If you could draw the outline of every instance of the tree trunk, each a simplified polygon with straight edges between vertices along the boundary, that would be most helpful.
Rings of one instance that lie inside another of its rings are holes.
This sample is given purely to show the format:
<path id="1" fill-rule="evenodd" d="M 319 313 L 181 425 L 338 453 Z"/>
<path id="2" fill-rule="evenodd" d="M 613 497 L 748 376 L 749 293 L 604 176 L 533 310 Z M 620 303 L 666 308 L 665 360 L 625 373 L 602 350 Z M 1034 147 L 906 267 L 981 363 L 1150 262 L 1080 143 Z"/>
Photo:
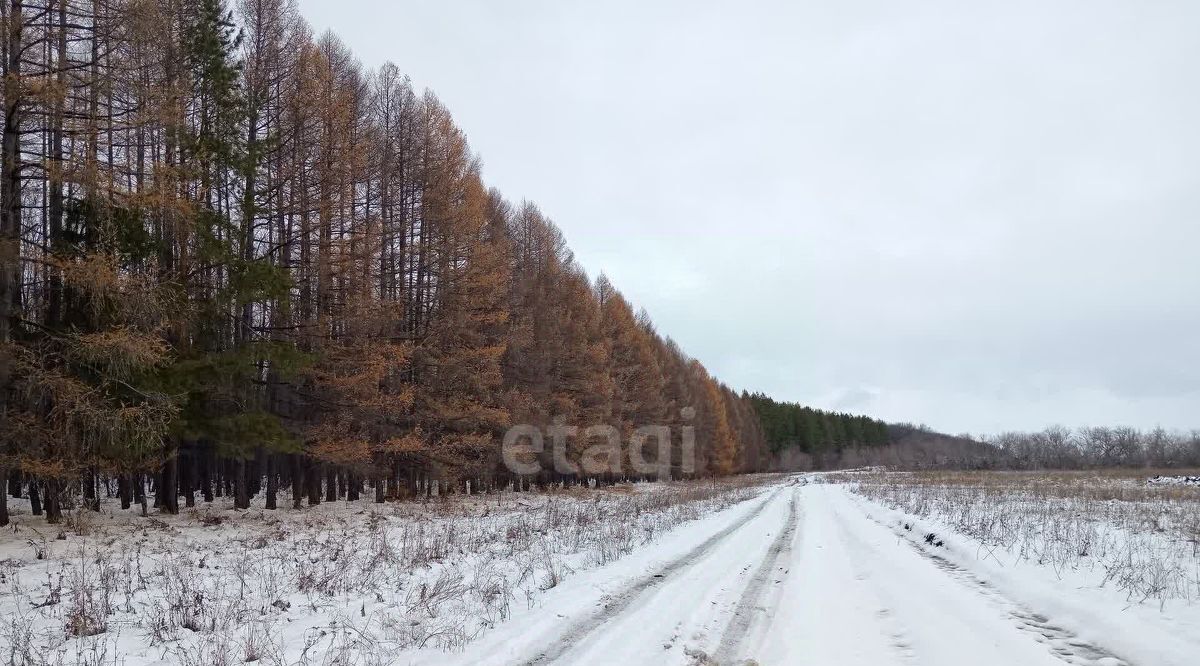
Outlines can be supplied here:
<path id="1" fill-rule="evenodd" d="M 98 512 L 100 508 L 97 487 L 98 479 L 94 469 L 90 469 L 84 473 L 83 486 L 83 492 L 84 504 L 88 509 Z"/>
<path id="2" fill-rule="evenodd" d="M 7 485 L 9 481 L 9 476 L 8 471 L 4 466 L 0 466 L 0 527 L 8 525 L 10 521 L 8 506 L 8 490 Z"/>
<path id="3" fill-rule="evenodd" d="M 196 449 L 189 447 L 189 453 L 184 457 L 181 453 L 180 462 L 181 470 L 180 472 L 182 493 L 185 499 L 185 506 L 191 508 L 195 506 L 196 453 Z"/>
<path id="4" fill-rule="evenodd" d="M 137 474 L 132 476 L 131 483 L 133 490 L 134 501 L 144 507 L 146 504 L 146 497 L 145 480 L 142 474 Z M 143 510 L 143 515 L 146 513 Z"/>
<path id="5" fill-rule="evenodd" d="M 249 469 L 247 482 L 248 494 L 251 499 L 257 496 L 262 490 L 263 478 L 267 463 L 267 455 L 262 445 L 255 448 L 255 454 Z"/>
<path id="6" fill-rule="evenodd" d="M 135 477 L 135 497 L 140 507 L 142 516 L 145 517 L 148 515 L 147 500 L 145 489 L 145 479 L 142 474 Z"/>
<path id="7" fill-rule="evenodd" d="M 46 479 L 45 486 L 45 514 L 47 523 L 54 524 L 60 523 L 62 519 L 61 507 L 60 486 L 59 479 Z"/>
<path id="8" fill-rule="evenodd" d="M 12 338 L 12 329 L 17 313 L 20 288 L 20 242 L 21 182 L 19 137 L 22 102 L 20 79 L 23 47 L 23 1 L 11 0 L 7 24 L 8 33 L 5 37 L 7 56 L 4 66 L 4 118 L 2 139 L 0 143 L 0 346 L 7 346 Z M 11 367 L 7 358 L 0 358 L 0 432 L 8 432 L 7 403 L 11 382 Z M 8 524 L 7 504 L 5 501 L 1 524 Z"/>
<path id="9" fill-rule="evenodd" d="M 31 510 L 32 515 L 37 516 L 43 515 L 43 509 L 39 486 L 39 482 L 35 477 L 30 477 L 28 481 Z"/>
<path id="10" fill-rule="evenodd" d="M 249 509 L 249 500 L 247 484 L 247 465 L 244 459 L 240 458 L 236 461 L 234 472 L 235 477 L 234 481 L 235 487 L 235 508 L 242 509 Z"/>
<path id="11" fill-rule="evenodd" d="M 265 509 L 270 510 L 276 510 L 278 483 L 278 476 L 276 470 L 276 456 L 273 454 L 268 454 L 266 460 L 266 472 Z"/>
<path id="12" fill-rule="evenodd" d="M 131 505 L 131 499 L 132 492 L 130 479 L 128 475 L 122 474 L 118 479 L 118 493 L 120 500 L 122 509 L 125 510 L 129 509 Z"/>
<path id="13" fill-rule="evenodd" d="M 49 115 L 49 167 L 46 171 L 47 179 L 47 204 L 49 245 L 51 254 L 58 256 L 62 254 L 64 249 L 62 222 L 64 209 L 64 140 L 63 123 L 65 98 L 55 96 Z M 48 274 L 46 319 L 45 324 L 49 329 L 57 329 L 61 327 L 63 305 L 61 277 L 57 269 L 51 269 Z M 57 83 L 60 90 L 66 91 L 67 51 L 67 13 L 66 0 L 60 0 L 58 10 L 58 22 L 57 49 L 55 66 Z M 92 499 L 87 493 L 88 489 L 85 485 L 85 500 Z"/>
<path id="14" fill-rule="evenodd" d="M 304 471 L 298 454 L 290 454 L 291 463 L 292 477 L 291 482 L 293 506 L 294 509 L 300 509 L 302 505 L 302 499 L 305 493 L 304 482 Z"/>
<path id="15" fill-rule="evenodd" d="M 310 459 L 307 471 L 305 475 L 306 485 L 308 492 L 308 503 L 310 506 L 320 504 L 322 495 L 321 480 L 321 471 L 320 464 Z"/>
<path id="16" fill-rule="evenodd" d="M 161 509 L 172 515 L 179 513 L 178 496 L 178 456 L 172 453 L 162 467 L 160 496 L 162 502 Z"/>
<path id="17" fill-rule="evenodd" d="M 199 456 L 201 484 L 201 488 L 204 500 L 207 504 L 213 502 L 214 496 L 212 478 L 212 472 L 211 457 L 207 451 L 203 451 Z"/>

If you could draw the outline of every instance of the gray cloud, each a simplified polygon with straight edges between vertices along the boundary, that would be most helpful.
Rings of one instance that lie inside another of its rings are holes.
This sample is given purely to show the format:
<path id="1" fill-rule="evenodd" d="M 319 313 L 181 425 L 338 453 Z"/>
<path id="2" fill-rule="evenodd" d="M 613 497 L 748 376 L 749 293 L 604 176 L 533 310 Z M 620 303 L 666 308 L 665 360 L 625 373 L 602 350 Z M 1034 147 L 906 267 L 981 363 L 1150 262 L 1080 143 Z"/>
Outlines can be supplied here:
<path id="1" fill-rule="evenodd" d="M 697 1 L 374 3 L 301 0 L 301 9 L 317 29 L 334 28 L 368 66 L 390 59 L 445 100 L 485 161 L 485 177 L 510 197 L 534 199 L 561 225 L 582 263 L 593 273 L 604 271 L 670 335 L 729 384 L 798 401 L 973 432 L 1087 422 L 1200 427 L 1200 122 L 1199 6 L 1195 2 L 1100 0 L 899 3 L 882 1 L 730 3 Z"/>

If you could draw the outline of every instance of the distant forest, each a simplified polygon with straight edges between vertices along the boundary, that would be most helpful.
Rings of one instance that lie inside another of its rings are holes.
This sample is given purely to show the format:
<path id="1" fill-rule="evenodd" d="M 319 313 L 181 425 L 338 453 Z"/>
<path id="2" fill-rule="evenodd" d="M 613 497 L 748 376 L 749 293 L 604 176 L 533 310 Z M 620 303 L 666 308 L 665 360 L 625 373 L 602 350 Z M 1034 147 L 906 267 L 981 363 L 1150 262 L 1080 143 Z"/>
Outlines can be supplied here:
<path id="1" fill-rule="evenodd" d="M 848 446 L 881 446 L 891 442 L 888 423 L 865 416 L 819 410 L 795 403 L 778 402 L 761 393 L 744 395 L 754 407 L 762 423 L 763 433 L 770 451 L 777 453 L 785 448 L 797 447 L 805 453 L 816 454 L 826 451 L 833 452 Z"/>
<path id="2" fill-rule="evenodd" d="M 819 410 L 796 403 L 778 402 L 761 393 L 742 394 L 754 407 L 762 423 L 763 436 L 772 455 L 772 464 L 779 469 L 823 469 L 878 465 L 915 469 L 1000 469 L 1009 470 L 1129 468 L 1200 468 L 1200 430 L 1179 432 L 1158 428 L 1146 431 L 1130 427 L 1084 427 L 1072 429 L 1054 425 L 1039 432 L 1007 432 L 987 437 L 952 436 L 911 424 L 888 423 L 864 416 Z"/>

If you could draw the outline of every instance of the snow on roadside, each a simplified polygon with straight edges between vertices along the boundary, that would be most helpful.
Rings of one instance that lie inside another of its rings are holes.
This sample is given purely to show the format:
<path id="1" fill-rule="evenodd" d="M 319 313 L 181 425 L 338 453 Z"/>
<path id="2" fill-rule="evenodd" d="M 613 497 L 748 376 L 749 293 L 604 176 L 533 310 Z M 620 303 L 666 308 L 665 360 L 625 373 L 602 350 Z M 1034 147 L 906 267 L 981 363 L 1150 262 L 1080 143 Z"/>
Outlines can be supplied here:
<path id="1" fill-rule="evenodd" d="M 927 556 L 939 558 L 962 570 L 972 580 L 994 588 L 1007 598 L 1042 615 L 1086 641 L 1109 648 L 1122 657 L 1140 664 L 1182 665 L 1196 663 L 1196 655 L 1200 653 L 1200 606 L 1194 599 L 1150 600 L 1131 598 L 1130 591 L 1120 589 L 1108 578 L 1114 567 L 1087 555 L 1054 566 L 1042 557 L 1049 549 L 1039 550 L 1028 541 L 1013 549 L 966 535 L 928 502 L 916 501 L 903 507 L 858 495 L 847 494 L 859 510 Z M 1029 523 L 1036 519 L 1034 512 L 1063 512 L 1063 507 L 1026 505 Z M 1099 529 L 1111 538 L 1114 549 L 1122 528 L 1101 525 Z M 1195 581 L 1200 582 L 1200 568 L 1193 559 L 1190 563 Z M 844 487 L 851 491 L 862 490 L 855 483 Z M 1157 571 L 1165 571 L 1167 563 L 1159 562 Z M 1053 535 L 1038 532 L 1043 542 Z M 1125 559 L 1132 557 L 1132 550 L 1126 550 Z M 986 514 L 973 520 L 988 520 Z M 1166 548 L 1159 553 L 1177 552 Z M 1153 571 L 1155 563 L 1145 564 Z"/>
<path id="2" fill-rule="evenodd" d="M 0 639 L 16 663 L 176 664 L 213 666 L 259 660 L 264 664 L 390 663 L 400 650 L 434 654 L 458 650 L 510 616 L 536 608 L 545 592 L 581 571 L 603 566 L 683 525 L 758 495 L 754 480 L 737 481 L 648 484 L 611 489 L 448 497 L 431 503 L 329 503 L 299 511 L 230 511 L 224 505 L 144 518 L 106 505 L 100 515 L 81 513 L 61 531 L 25 515 L 0 536 Z"/>

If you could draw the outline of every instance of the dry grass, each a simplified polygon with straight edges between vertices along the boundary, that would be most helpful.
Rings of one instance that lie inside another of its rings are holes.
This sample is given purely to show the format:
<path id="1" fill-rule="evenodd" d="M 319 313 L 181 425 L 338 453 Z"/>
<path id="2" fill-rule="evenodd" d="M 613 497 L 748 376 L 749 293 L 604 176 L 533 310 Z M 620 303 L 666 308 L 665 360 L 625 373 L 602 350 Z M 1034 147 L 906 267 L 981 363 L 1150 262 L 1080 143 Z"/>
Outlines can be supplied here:
<path id="1" fill-rule="evenodd" d="M 752 497 L 769 477 L 679 483 L 627 484 L 597 489 L 562 487 L 539 492 L 445 497 L 425 502 L 330 504 L 303 511 L 239 512 L 210 508 L 193 510 L 176 517 L 140 518 L 111 513 L 65 541 L 37 541 L 43 560 L 27 547 L 20 560 L 10 560 L 0 579 L 0 615 L 14 619 L 0 629 L 0 642 L 14 645 L 2 658 L 15 664 L 66 663 L 83 642 L 102 648 L 103 659 L 136 665 L 133 648 L 182 664 L 262 663 L 279 664 L 389 663 L 396 651 L 425 648 L 454 650 L 508 617 L 515 602 L 532 606 L 538 596 L 578 570 L 611 562 L 677 525 Z"/>
<path id="2" fill-rule="evenodd" d="M 1102 472 L 931 472 L 899 473 L 877 472 L 831 475 L 830 480 L 851 484 L 854 490 L 865 497 L 917 517 L 934 519 L 982 544 L 988 552 L 1003 551 L 1018 559 L 1052 567 L 1060 576 L 1069 570 L 1089 573 L 1100 585 L 1111 585 L 1125 592 L 1131 602 L 1183 600 L 1189 603 L 1200 599 L 1200 487 L 1148 485 L 1147 479 L 1158 473 L 1152 470 L 1106 470 Z"/>
<path id="3" fill-rule="evenodd" d="M 1048 497 L 1087 499 L 1097 501 L 1111 500 L 1133 502 L 1160 501 L 1200 501 L 1200 487 L 1194 486 L 1153 485 L 1147 481 L 1155 476 L 1186 476 L 1200 474 L 1198 470 L 1114 469 L 1082 471 L 939 471 L 893 472 L 876 471 L 850 474 L 829 474 L 828 479 L 839 482 L 898 483 L 909 486 L 1020 489 Z"/>

